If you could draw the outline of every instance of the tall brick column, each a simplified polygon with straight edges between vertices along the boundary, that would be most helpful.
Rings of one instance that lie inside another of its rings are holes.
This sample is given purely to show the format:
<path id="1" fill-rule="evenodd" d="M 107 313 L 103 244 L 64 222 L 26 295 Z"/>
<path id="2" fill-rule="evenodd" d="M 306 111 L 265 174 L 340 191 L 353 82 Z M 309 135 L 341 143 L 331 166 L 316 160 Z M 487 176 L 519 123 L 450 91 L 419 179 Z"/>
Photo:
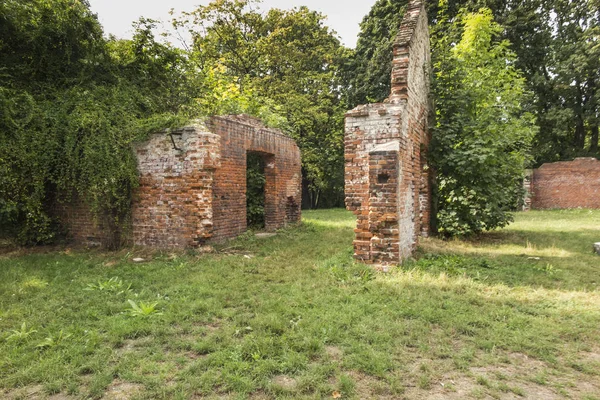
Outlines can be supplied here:
<path id="1" fill-rule="evenodd" d="M 357 216 L 356 238 L 354 242 L 355 259 L 374 264 L 394 264 L 410 257 L 418 242 L 418 235 L 428 235 L 430 222 L 430 171 L 427 164 L 427 151 L 429 144 L 428 120 L 429 106 L 429 74 L 430 62 L 427 18 L 422 1 L 412 0 L 409 5 L 393 47 L 394 51 L 390 98 L 384 103 L 359 106 L 346 114 L 345 158 L 346 178 L 346 206 Z"/>

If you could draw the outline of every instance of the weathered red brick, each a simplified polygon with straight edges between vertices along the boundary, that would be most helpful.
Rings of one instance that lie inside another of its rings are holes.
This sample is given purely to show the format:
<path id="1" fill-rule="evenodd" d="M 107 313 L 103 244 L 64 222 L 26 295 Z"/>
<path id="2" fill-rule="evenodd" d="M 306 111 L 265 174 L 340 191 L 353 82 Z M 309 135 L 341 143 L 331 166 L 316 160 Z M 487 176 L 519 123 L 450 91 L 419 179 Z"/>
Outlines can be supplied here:
<path id="1" fill-rule="evenodd" d="M 273 129 L 266 128 L 258 119 L 243 115 L 236 116 L 213 117 L 205 124 L 198 124 L 170 132 L 153 134 L 148 141 L 138 144 L 135 149 L 140 175 L 140 184 L 134 196 L 132 207 L 131 231 L 124 232 L 134 244 L 158 248 L 177 248 L 196 247 L 210 240 L 218 240 L 235 237 L 246 230 L 246 158 L 249 151 L 262 153 L 266 161 L 265 214 L 266 229 L 271 231 L 301 220 L 301 168 L 300 151 L 294 140 Z M 105 223 L 95 221 L 88 207 L 79 200 L 61 207 L 59 213 L 75 241 L 85 243 L 96 242 L 105 243 L 110 236 Z M 173 148 L 172 136 L 178 149 Z"/>
<path id="2" fill-rule="evenodd" d="M 392 87 L 389 99 L 384 103 L 359 106 L 346 114 L 345 160 L 346 188 L 346 205 L 357 217 L 356 239 L 354 243 L 355 258 L 370 263 L 397 263 L 410 256 L 416 246 L 418 235 L 428 235 L 430 223 L 430 170 L 427 164 L 427 150 L 430 139 L 428 128 L 429 100 L 429 74 L 430 56 L 427 18 L 422 1 L 414 1 L 410 3 L 394 45 L 394 57 L 391 80 Z"/>
<path id="3" fill-rule="evenodd" d="M 600 161 L 594 158 L 578 158 L 573 161 L 567 161 L 545 164 L 533 171 L 532 177 L 526 179 L 526 187 L 531 193 L 530 197 L 531 209 L 558 209 L 581 208 L 600 209 Z M 526 209 L 529 202 L 526 198 Z"/>

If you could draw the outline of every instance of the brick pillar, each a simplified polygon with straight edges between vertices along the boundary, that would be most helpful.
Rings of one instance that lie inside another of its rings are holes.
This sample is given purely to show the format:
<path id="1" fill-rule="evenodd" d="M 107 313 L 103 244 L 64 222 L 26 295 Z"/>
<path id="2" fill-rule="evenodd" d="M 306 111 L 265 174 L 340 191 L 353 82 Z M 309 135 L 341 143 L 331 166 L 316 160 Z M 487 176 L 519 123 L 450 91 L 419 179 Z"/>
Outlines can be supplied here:
<path id="1" fill-rule="evenodd" d="M 384 103 L 359 106 L 346 114 L 345 159 L 345 177 L 346 207 L 356 215 L 357 221 L 354 244 L 355 258 L 367 263 L 384 264 L 400 263 L 411 255 L 417 244 L 419 235 L 429 234 L 430 209 L 431 205 L 430 174 L 426 155 L 429 144 L 429 137 L 427 120 L 429 107 L 429 69 L 430 59 L 428 23 L 423 0 L 411 0 L 393 46 L 393 66 L 390 98 Z"/>
<path id="2" fill-rule="evenodd" d="M 382 151 L 369 153 L 369 231 L 371 235 L 370 242 L 371 262 L 385 264 L 399 260 L 398 196 L 399 162 L 399 155 L 397 151 Z"/>
<path id="3" fill-rule="evenodd" d="M 409 95 L 408 85 L 410 53 L 410 43 L 418 23 L 418 20 L 423 7 L 423 0 L 411 0 L 408 5 L 399 33 L 394 41 L 393 48 L 392 74 L 391 79 L 391 93 L 389 98 L 391 102 L 396 102 L 408 99 Z"/>
<path id="4" fill-rule="evenodd" d="M 277 174 L 278 176 L 276 161 L 274 155 L 264 155 L 263 157 L 265 164 L 264 170 L 265 180 L 265 200 L 264 207 L 265 229 L 268 231 L 274 231 L 278 228 L 283 225 L 285 216 L 278 210 L 279 192 L 277 185 Z"/>

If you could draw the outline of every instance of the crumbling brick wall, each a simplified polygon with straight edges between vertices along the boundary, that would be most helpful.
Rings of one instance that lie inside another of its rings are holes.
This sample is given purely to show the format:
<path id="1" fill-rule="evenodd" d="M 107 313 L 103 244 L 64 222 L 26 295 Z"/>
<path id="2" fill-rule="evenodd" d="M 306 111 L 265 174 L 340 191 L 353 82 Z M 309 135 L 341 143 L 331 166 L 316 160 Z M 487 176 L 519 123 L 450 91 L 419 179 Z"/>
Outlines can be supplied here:
<path id="1" fill-rule="evenodd" d="M 214 223 L 213 238 L 222 239 L 234 237 L 247 230 L 246 207 L 246 159 L 248 151 L 261 154 L 265 160 L 265 229 L 270 231 L 300 220 L 301 190 L 302 181 L 300 152 L 294 140 L 273 129 L 266 128 L 258 119 L 247 116 L 212 117 L 209 125 L 212 132 L 220 136 L 221 156 L 221 167 L 215 171 L 213 202 Z"/>
<path id="2" fill-rule="evenodd" d="M 600 209 L 600 161 L 594 158 L 578 158 L 573 161 L 567 161 L 545 164 L 533 171 L 533 175 L 530 186 L 531 194 L 531 209 L 556 209 L 585 208 Z"/>
<path id="3" fill-rule="evenodd" d="M 155 134 L 147 141 L 136 146 L 140 184 L 133 199 L 132 218 L 133 241 L 137 245 L 159 248 L 195 247 L 211 238 L 213 224 L 212 217 L 213 186 L 215 171 L 220 165 L 220 138 L 201 125 L 195 125 L 173 132 L 169 135 L 162 133 Z"/>
<path id="4" fill-rule="evenodd" d="M 384 103 L 359 106 L 346 114 L 345 159 L 346 205 L 357 217 L 356 237 L 354 242 L 355 258 L 368 263 L 381 264 L 398 263 L 410 256 L 417 245 L 419 235 L 429 234 L 431 198 L 429 169 L 427 163 L 427 151 L 430 139 L 428 128 L 429 100 L 429 72 L 430 60 L 429 37 L 426 12 L 422 1 L 411 1 L 409 5 L 393 47 L 392 89 L 390 97 Z"/>
<path id="5" fill-rule="evenodd" d="M 115 239 L 103 218 L 96 217 L 92 212 L 89 205 L 74 193 L 71 197 L 71 201 L 67 203 L 55 203 L 52 208 L 54 215 L 68 231 L 69 236 L 78 244 L 83 244 L 95 247 L 113 247 L 118 244 L 113 242 Z"/>
<path id="6" fill-rule="evenodd" d="M 246 153 L 252 151 L 262 154 L 266 160 L 265 211 L 266 229 L 271 231 L 301 220 L 301 169 L 300 150 L 294 141 L 277 130 L 267 128 L 257 119 L 243 115 L 235 116 L 213 117 L 205 123 L 199 123 L 182 129 L 154 134 L 146 141 L 135 146 L 141 182 L 132 199 L 131 241 L 136 245 L 158 248 L 186 248 L 199 246 L 211 240 L 219 240 L 235 237 L 246 230 Z M 62 206 L 63 221 L 76 242 L 87 244 L 106 244 L 106 228 L 93 219 L 88 207 L 78 202 Z"/>

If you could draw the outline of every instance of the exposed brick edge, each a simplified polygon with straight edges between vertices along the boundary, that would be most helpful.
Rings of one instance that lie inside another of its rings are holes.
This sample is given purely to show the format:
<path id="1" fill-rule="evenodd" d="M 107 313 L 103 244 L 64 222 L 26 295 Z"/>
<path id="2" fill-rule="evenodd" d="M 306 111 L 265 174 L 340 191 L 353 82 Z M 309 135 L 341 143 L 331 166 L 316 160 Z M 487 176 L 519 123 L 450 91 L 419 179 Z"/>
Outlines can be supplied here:
<path id="1" fill-rule="evenodd" d="M 409 2 L 398 33 L 393 44 L 393 61 L 390 101 L 399 101 L 408 97 L 409 56 L 410 56 L 411 44 L 420 19 L 426 12 L 423 0 L 414 0 Z"/>

